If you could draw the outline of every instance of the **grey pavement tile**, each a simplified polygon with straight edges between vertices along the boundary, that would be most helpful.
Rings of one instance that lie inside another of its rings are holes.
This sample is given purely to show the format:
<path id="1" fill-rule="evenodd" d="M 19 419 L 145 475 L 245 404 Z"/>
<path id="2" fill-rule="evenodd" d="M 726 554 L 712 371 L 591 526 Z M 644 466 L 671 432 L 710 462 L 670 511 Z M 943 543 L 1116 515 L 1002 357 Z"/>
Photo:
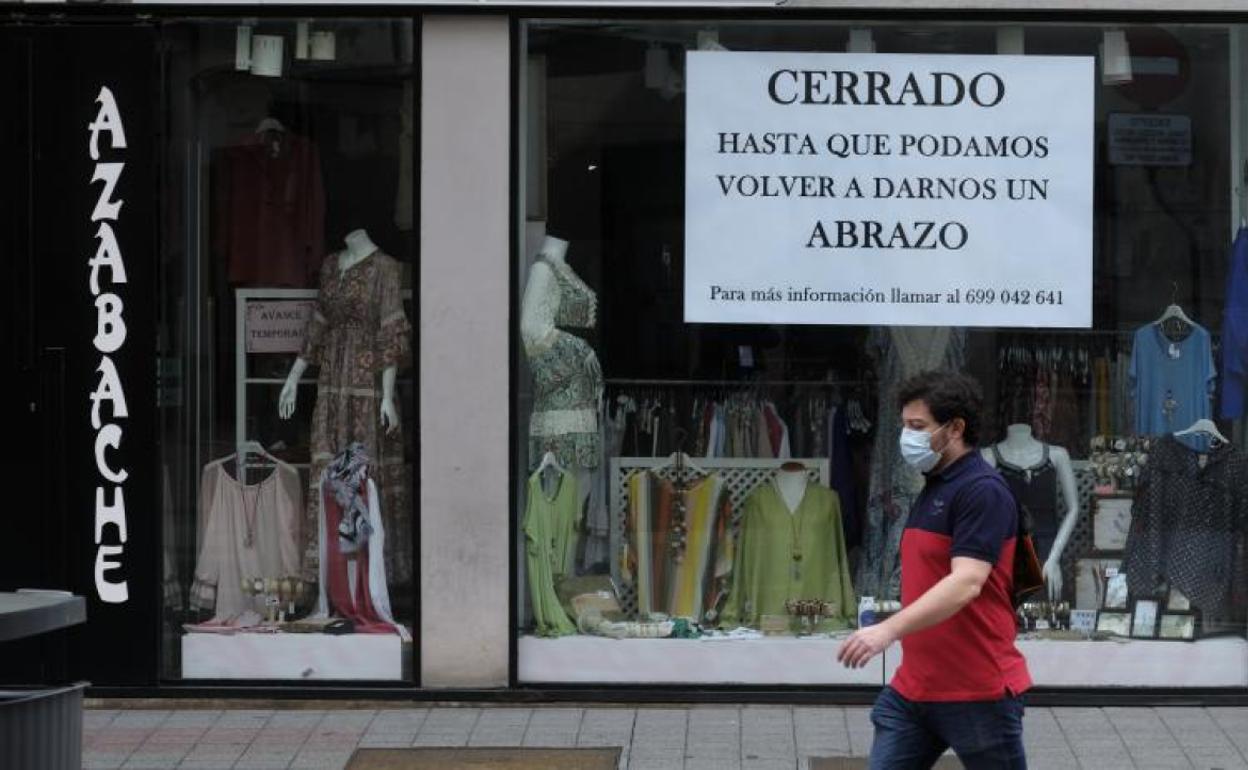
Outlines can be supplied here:
<path id="1" fill-rule="evenodd" d="M 105 732 L 97 734 L 88 738 L 84 737 L 83 745 L 85 749 L 108 753 L 131 752 L 144 744 L 147 736 L 143 735 L 123 738 Z"/>
<path id="2" fill-rule="evenodd" d="M 221 718 L 223 711 L 216 709 L 189 709 L 173 711 L 162 724 L 163 727 L 201 727 L 206 728 L 212 726 Z"/>
<path id="3" fill-rule="evenodd" d="M 366 730 L 376 717 L 378 713 L 374 710 L 364 709 L 342 709 L 330 711 L 322 719 L 318 727 L 334 729 L 349 729 L 359 731 Z"/>
<path id="4" fill-rule="evenodd" d="M 619 746 L 626 747 L 630 745 L 636 716 L 635 709 L 588 709 L 583 717 L 577 739 L 578 745 L 590 747 L 601 746 Z"/>
<path id="5" fill-rule="evenodd" d="M 626 724 L 630 730 L 636 716 L 636 710 L 632 708 L 588 708 L 585 712 L 582 722 L 583 730 L 586 726 L 603 727 L 618 727 Z"/>
<path id="6" fill-rule="evenodd" d="M 233 765 L 233 770 L 286 770 L 289 766 L 289 760 L 283 760 L 249 759 L 245 757 Z"/>
<path id="7" fill-rule="evenodd" d="M 303 744 L 305 747 L 325 750 L 354 748 L 362 737 L 363 733 L 356 731 L 321 729 L 319 728 L 307 737 Z"/>
<path id="8" fill-rule="evenodd" d="M 850 755 L 856 757 L 864 757 L 869 755 L 874 737 L 873 732 L 860 732 L 850 731 Z"/>
<path id="9" fill-rule="evenodd" d="M 847 726 L 851 731 L 857 728 L 862 729 L 872 730 L 873 728 L 870 718 L 871 709 L 868 707 L 845 707 L 844 712 Z"/>
<path id="10" fill-rule="evenodd" d="M 356 748 L 410 748 L 415 738 L 415 734 L 386 733 L 388 734 L 369 734 L 362 737 Z"/>
<path id="11" fill-rule="evenodd" d="M 98 730 L 93 737 L 93 741 L 98 744 L 108 744 L 141 743 L 158 728 L 154 726 L 142 727 L 124 727 L 111 726 Z"/>
<path id="12" fill-rule="evenodd" d="M 644 758 L 630 757 L 626 766 L 628 770 L 684 770 L 684 763 L 682 758 Z"/>
<path id="13" fill-rule="evenodd" d="M 231 709 L 222 711 L 216 723 L 221 726 L 236 727 L 262 726 L 270 720 L 277 712 L 273 709 Z"/>
<path id="14" fill-rule="evenodd" d="M 319 751 L 306 749 L 299 752 L 289 766 L 293 770 L 343 770 L 353 754 L 353 750 L 347 751 Z"/>
<path id="15" fill-rule="evenodd" d="M 658 755 L 674 755 L 679 758 L 683 757 L 687 734 L 687 713 L 681 709 L 654 709 L 649 708 L 637 710 L 631 742 L 631 753 L 634 758 Z"/>
<path id="16" fill-rule="evenodd" d="M 114 727 L 154 727 L 160 725 L 173 713 L 169 710 L 136 710 L 123 710 L 116 715 L 112 723 Z"/>
<path id="17" fill-rule="evenodd" d="M 197 741 L 197 745 L 213 745 L 217 744 L 234 745 L 248 745 L 260 735 L 260 728 L 236 727 L 212 727 L 204 732 Z"/>
<path id="18" fill-rule="evenodd" d="M 740 770 L 741 766 L 741 761 L 739 758 L 723 759 L 686 758 L 684 765 L 684 770 Z"/>
<path id="19" fill-rule="evenodd" d="M 247 748 L 240 757 L 240 760 L 262 759 L 269 760 L 284 759 L 289 762 L 300 751 L 300 747 L 283 746 L 277 747 L 266 745 L 256 744 Z"/>
<path id="20" fill-rule="evenodd" d="M 171 727 L 166 724 L 149 733 L 143 745 L 193 745 L 206 733 L 207 727 Z"/>
<path id="21" fill-rule="evenodd" d="M 232 763 L 225 763 L 210 761 L 185 760 L 176 766 L 181 770 L 232 770 L 236 766 Z"/>
<path id="22" fill-rule="evenodd" d="M 583 734 L 578 737 L 577 746 L 583 748 L 606 748 L 617 747 L 626 750 L 629 748 L 629 741 L 627 737 L 623 737 L 599 734 L 593 734 L 587 735 Z"/>
<path id="23" fill-rule="evenodd" d="M 470 732 L 480 716 L 482 709 L 476 708 L 435 708 L 430 711 L 423 723 L 422 730 L 433 731 L 461 731 Z"/>
<path id="24" fill-rule="evenodd" d="M 413 728 L 417 729 L 425 720 L 429 712 L 429 708 L 414 708 L 412 709 L 391 709 L 378 711 L 369 727 L 370 732 L 404 731 Z"/>
<path id="25" fill-rule="evenodd" d="M 510 709 L 487 709 L 482 712 L 469 738 L 468 746 L 519 746 L 524 739 L 532 712 L 528 709 Z"/>
<path id="26" fill-rule="evenodd" d="M 746 757 L 741 761 L 741 770 L 796 770 L 797 766 L 797 758 L 789 759 L 767 758 L 753 759 Z"/>
<path id="27" fill-rule="evenodd" d="M 246 751 L 246 746 L 225 744 L 209 745 L 200 744 L 193 747 L 186 757 L 187 760 L 203 761 L 232 762 L 237 760 Z"/>
<path id="28" fill-rule="evenodd" d="M 516 708 L 489 708 L 483 710 L 475 724 L 474 731 L 493 730 L 514 730 L 519 728 L 522 732 L 529 727 L 533 714 L 530 709 Z"/>
<path id="29" fill-rule="evenodd" d="M 1069 740 L 1068 744 L 1073 753 L 1080 758 L 1086 757 L 1115 756 L 1124 757 L 1128 756 L 1128 749 L 1117 736 L 1101 737 L 1091 739 Z"/>
<path id="30" fill-rule="evenodd" d="M 312 734 L 314 728 L 306 727 L 286 727 L 269 725 L 258 732 L 253 742 L 268 744 L 293 744 L 302 745 Z"/>
<path id="31" fill-rule="evenodd" d="M 1225 751 L 1211 750 L 1207 751 L 1193 750 L 1187 750 L 1187 756 L 1195 767 L 1201 770 L 1206 770 L 1210 768 L 1217 768 L 1221 770 L 1240 770 L 1248 765 L 1237 750 Z"/>
<path id="32" fill-rule="evenodd" d="M 430 711 L 413 743 L 414 746 L 441 746 L 448 747 L 465 746 L 483 710 L 475 708 L 469 709 L 437 708 Z"/>
<path id="33" fill-rule="evenodd" d="M 1074 756 L 1069 754 L 1033 754 L 1029 752 L 1027 756 L 1028 766 L 1037 770 L 1081 770 L 1081 766 Z"/>
<path id="34" fill-rule="evenodd" d="M 85 770 L 114 770 L 121 767 L 128 758 L 129 754 L 111 753 L 84 753 L 82 760 L 82 765 Z"/>
<path id="35" fill-rule="evenodd" d="M 1129 756 L 1136 766 L 1140 768 L 1148 767 L 1158 770 L 1162 768 L 1172 768 L 1176 770 L 1191 769 L 1192 765 L 1187 756 L 1180 750 L 1164 750 L 1132 752 Z"/>
<path id="36" fill-rule="evenodd" d="M 114 709 L 83 709 L 83 723 L 85 728 L 93 728 L 104 727 L 111 723 L 119 711 Z"/>
<path id="37" fill-rule="evenodd" d="M 535 709 L 532 714 L 525 732 L 522 745 L 528 747 L 575 747 L 583 713 L 582 709 Z"/>
<path id="38" fill-rule="evenodd" d="M 140 770 L 166 770 L 177 766 L 181 760 L 181 757 L 171 758 L 153 757 L 151 756 L 143 757 L 131 755 L 121 766 L 122 768 Z"/>
<path id="39" fill-rule="evenodd" d="M 185 757 L 192 749 L 191 744 L 169 746 L 165 745 L 143 746 L 130 753 L 130 759 L 136 759 L 162 761 L 169 763 L 175 763 Z"/>
<path id="40" fill-rule="evenodd" d="M 1237 748 L 1244 759 L 1248 761 L 1248 709 L 1220 708 L 1209 710 L 1212 718 L 1222 730 L 1226 736 Z"/>
<path id="41" fill-rule="evenodd" d="M 701 760 L 739 760 L 741 756 L 741 748 L 736 740 L 713 743 L 698 743 L 690 742 L 686 748 L 685 755 L 686 760 L 696 759 Z"/>
<path id="42" fill-rule="evenodd" d="M 288 710 L 276 710 L 267 723 L 266 727 L 314 727 L 319 724 L 327 712 L 323 710 L 305 710 L 292 709 Z"/>

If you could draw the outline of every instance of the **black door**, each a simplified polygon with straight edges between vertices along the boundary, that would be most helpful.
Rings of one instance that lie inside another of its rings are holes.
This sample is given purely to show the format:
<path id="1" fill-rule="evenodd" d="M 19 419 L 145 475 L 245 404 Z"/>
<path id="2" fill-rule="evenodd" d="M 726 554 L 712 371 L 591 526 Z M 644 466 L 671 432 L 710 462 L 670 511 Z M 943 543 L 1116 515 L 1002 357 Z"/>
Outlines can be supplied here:
<path id="1" fill-rule="evenodd" d="M 7 106 L 0 127 L 0 240 L 6 270 L 2 353 L 15 390 L 4 401 L 10 462 L 5 524 L 6 557 L 0 560 L 0 590 L 31 587 L 67 590 L 88 598 L 87 626 L 0 649 L 0 683 L 41 682 L 87 679 L 98 685 L 154 683 L 158 664 L 159 493 L 155 478 L 155 302 L 157 66 L 154 29 L 143 25 L 63 25 L 0 27 L 0 103 Z"/>

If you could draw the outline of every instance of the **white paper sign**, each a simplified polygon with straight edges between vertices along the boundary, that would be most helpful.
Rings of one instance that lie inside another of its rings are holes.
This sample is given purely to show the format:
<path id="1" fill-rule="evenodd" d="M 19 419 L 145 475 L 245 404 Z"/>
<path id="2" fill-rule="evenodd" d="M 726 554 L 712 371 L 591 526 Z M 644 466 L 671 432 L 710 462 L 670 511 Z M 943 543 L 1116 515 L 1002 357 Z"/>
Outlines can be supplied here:
<path id="1" fill-rule="evenodd" d="M 994 56 L 689 52 L 687 61 L 685 318 L 686 322 L 1071 327 L 1091 326 L 1094 59 L 1087 57 Z"/>
<path id="2" fill-rule="evenodd" d="M 302 349 L 306 324 L 315 313 L 315 300 L 249 301 L 246 310 L 245 344 L 247 353 L 297 353 Z"/>
<path id="3" fill-rule="evenodd" d="M 1167 166 L 1189 166 L 1192 161 L 1192 130 L 1190 117 L 1182 115 L 1140 114 L 1118 114 L 1109 115 L 1108 128 L 1109 162 L 1114 165 Z"/>

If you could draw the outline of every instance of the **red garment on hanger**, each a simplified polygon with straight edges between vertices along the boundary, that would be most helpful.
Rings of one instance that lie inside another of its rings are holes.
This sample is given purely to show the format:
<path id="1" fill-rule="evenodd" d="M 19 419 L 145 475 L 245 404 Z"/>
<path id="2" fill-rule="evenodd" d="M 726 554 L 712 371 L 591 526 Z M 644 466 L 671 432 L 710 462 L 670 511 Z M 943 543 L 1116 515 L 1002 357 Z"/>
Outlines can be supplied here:
<path id="1" fill-rule="evenodd" d="M 395 627 L 380 618 L 372 603 L 369 591 L 369 550 L 367 546 L 361 547 L 355 555 L 356 590 L 353 598 L 350 589 L 349 571 L 351 563 L 341 551 L 337 534 L 343 511 L 327 485 L 322 485 L 321 492 L 325 515 L 326 588 L 331 614 L 350 620 L 354 626 L 355 632 L 378 634 L 399 633 Z M 367 482 L 359 493 L 367 507 L 369 501 Z"/>
<path id="2" fill-rule="evenodd" d="M 224 260 L 230 285 L 303 288 L 315 286 L 319 267 L 325 252 L 324 235 L 325 197 L 318 149 L 312 140 L 286 131 L 275 144 L 263 134 L 250 134 L 238 144 L 221 150 L 213 166 L 215 199 L 213 209 L 214 240 L 219 259 Z"/>

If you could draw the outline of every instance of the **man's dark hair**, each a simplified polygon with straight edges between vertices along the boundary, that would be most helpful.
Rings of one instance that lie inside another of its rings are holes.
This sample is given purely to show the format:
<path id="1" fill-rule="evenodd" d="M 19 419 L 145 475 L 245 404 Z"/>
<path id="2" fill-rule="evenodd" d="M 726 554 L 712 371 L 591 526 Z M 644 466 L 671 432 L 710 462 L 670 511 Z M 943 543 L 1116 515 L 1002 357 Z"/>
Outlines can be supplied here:
<path id="1" fill-rule="evenodd" d="M 898 392 L 897 405 L 899 410 L 911 402 L 918 401 L 925 403 L 935 419 L 942 424 L 961 417 L 965 423 L 963 438 L 968 446 L 978 445 L 983 405 L 982 389 L 976 380 L 962 373 L 950 371 L 934 370 L 920 373 L 903 382 Z"/>

